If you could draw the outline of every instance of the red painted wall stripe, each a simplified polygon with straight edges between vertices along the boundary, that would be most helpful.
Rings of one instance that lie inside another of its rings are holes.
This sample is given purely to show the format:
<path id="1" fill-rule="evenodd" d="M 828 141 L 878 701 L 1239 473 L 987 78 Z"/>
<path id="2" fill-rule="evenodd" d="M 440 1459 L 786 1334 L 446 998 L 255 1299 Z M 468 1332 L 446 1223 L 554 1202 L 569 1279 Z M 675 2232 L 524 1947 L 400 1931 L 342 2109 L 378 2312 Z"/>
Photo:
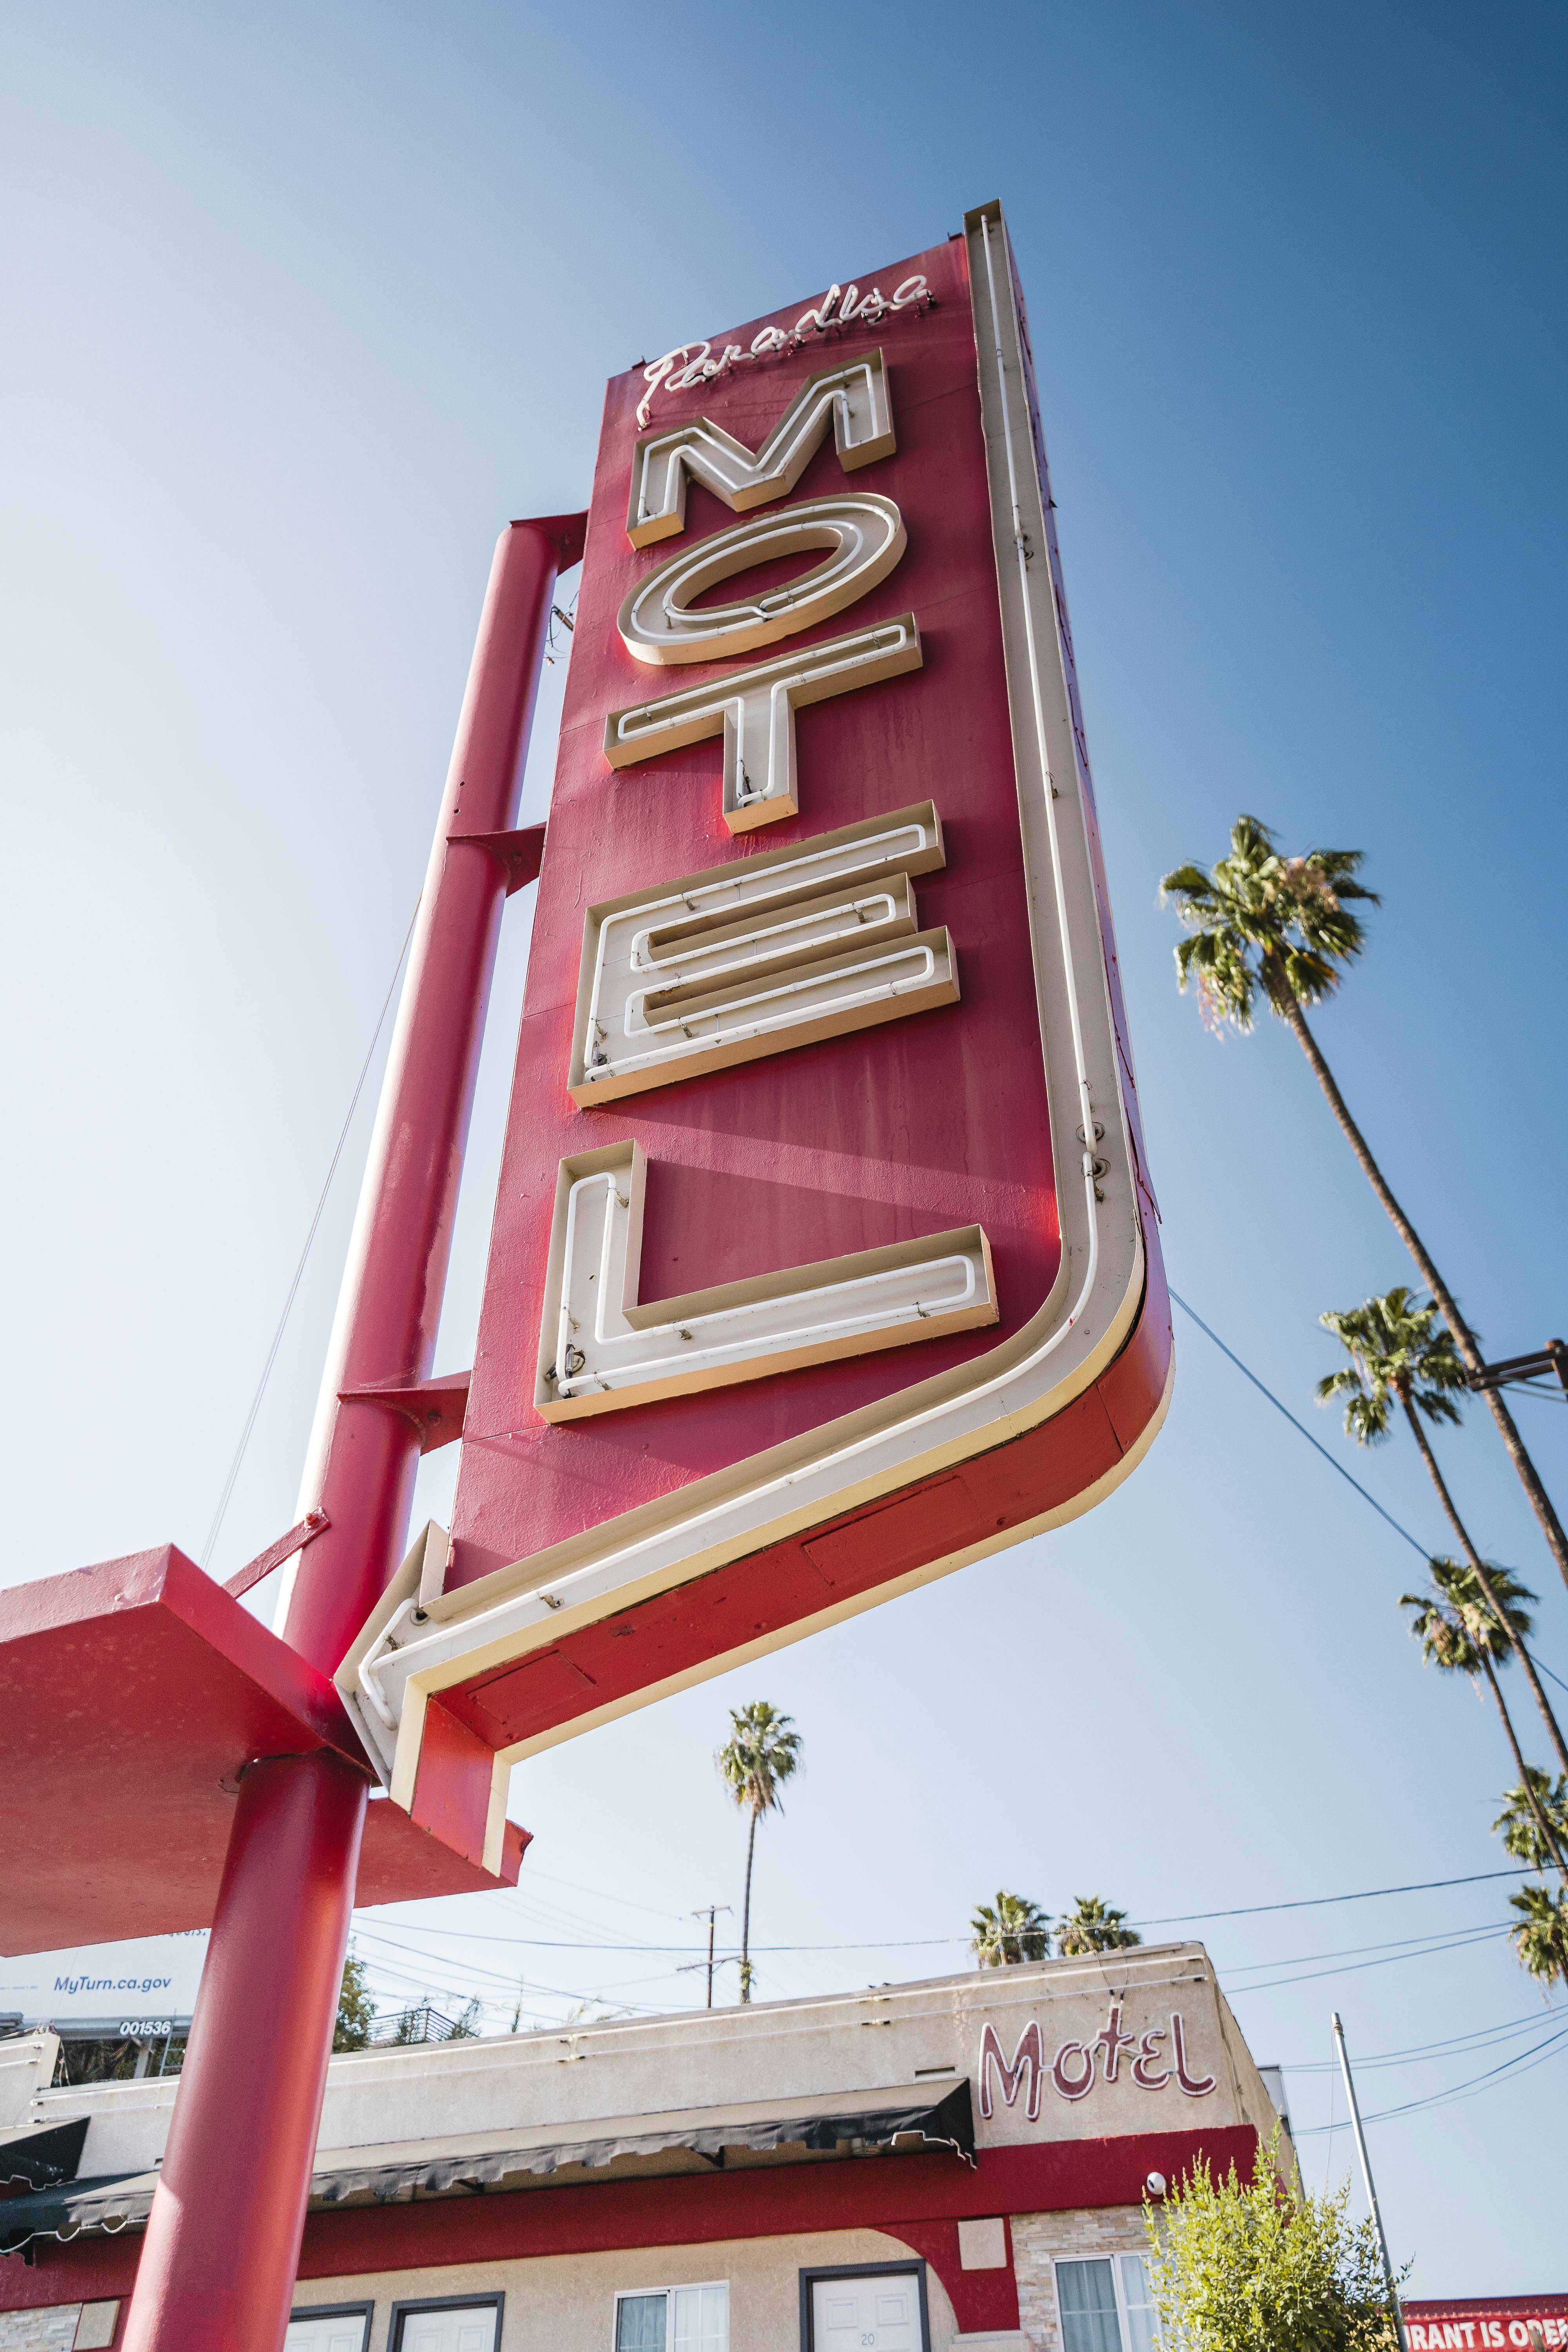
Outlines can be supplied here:
<path id="1" fill-rule="evenodd" d="M 1249 2172 L 1258 2139 L 1251 2126 L 984 2148 L 973 2168 L 947 2153 L 849 2159 L 706 2175 L 636 2179 L 313 2212 L 308 2218 L 300 2268 L 301 2280 L 375 2273 L 396 2268 L 469 2263 L 863 2228 L 884 2230 L 923 2252 L 944 2279 L 949 2241 L 926 2226 L 969 2218 L 1138 2204 L 1149 2171 L 1174 2180 L 1202 2156 L 1215 2170 Z M 130 2294 L 140 2252 L 140 2233 L 36 2242 L 31 2268 L 15 2255 L 0 2264 L 0 2310 Z M 955 2306 L 993 2308 L 1000 2290 L 977 2284 L 1011 2274 L 957 2272 L 955 2229 L 951 2242 Z"/>

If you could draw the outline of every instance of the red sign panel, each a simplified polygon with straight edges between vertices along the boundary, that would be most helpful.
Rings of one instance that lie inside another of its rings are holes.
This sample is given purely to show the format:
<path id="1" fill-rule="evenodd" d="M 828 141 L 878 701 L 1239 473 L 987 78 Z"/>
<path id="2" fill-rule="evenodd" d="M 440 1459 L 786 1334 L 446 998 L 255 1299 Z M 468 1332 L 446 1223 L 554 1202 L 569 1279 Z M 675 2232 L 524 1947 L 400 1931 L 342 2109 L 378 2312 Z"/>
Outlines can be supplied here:
<path id="1" fill-rule="evenodd" d="M 606 397 L 504 1157 L 449 1549 L 406 1567 L 345 1665 L 343 1683 L 403 1803 L 478 1856 L 498 1842 L 507 1766 L 520 1756 L 1079 1513 L 1123 1476 L 1152 1437 L 1167 1395 L 1171 1345 L 1021 299 L 999 211 L 987 207 L 947 245 L 612 381 Z"/>
<path id="2" fill-rule="evenodd" d="M 1552 2352 L 1568 2344 L 1568 2294 L 1545 2294 L 1535 2296 L 1404 2302 L 1401 2307 L 1413 2352 Z"/>

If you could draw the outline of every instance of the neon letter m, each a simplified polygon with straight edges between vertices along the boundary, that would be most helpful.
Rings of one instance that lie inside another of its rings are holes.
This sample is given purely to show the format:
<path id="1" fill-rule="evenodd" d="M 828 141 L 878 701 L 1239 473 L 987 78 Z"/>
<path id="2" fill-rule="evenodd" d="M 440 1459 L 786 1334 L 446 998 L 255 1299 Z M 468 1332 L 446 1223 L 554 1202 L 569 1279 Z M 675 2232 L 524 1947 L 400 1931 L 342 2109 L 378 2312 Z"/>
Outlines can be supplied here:
<path id="1" fill-rule="evenodd" d="M 893 453 L 896 446 L 882 352 L 879 350 L 811 376 L 756 454 L 707 418 L 639 438 L 635 448 L 626 529 L 631 543 L 640 549 L 684 530 L 688 476 L 693 476 L 736 512 L 746 512 L 789 492 L 822 441 L 831 419 L 840 466 L 849 472 Z"/>
<path id="2" fill-rule="evenodd" d="M 1010 2067 L 1005 2061 L 994 2028 L 988 2021 L 982 2035 L 979 2062 L 981 2115 L 989 2119 L 993 2113 L 991 2066 L 994 2064 L 1003 2097 L 1009 2109 L 1015 2105 L 1026 2067 L 1030 2074 L 1026 2116 L 1031 2123 L 1038 2118 L 1044 2065 L 1039 2023 L 1032 2021 L 1021 2033 Z"/>

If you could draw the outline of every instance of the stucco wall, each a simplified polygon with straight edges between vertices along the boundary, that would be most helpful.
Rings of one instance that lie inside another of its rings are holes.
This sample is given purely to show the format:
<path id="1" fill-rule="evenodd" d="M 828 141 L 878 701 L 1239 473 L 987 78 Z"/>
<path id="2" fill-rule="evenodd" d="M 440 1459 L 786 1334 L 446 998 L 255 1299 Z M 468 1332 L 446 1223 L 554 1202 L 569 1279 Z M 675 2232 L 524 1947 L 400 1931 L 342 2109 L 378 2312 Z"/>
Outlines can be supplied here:
<path id="1" fill-rule="evenodd" d="M 1268 2136 L 1274 2109 L 1200 1945 L 1186 1944 L 984 1971 L 850 1994 L 441 2045 L 395 2046 L 331 2061 L 319 2145 L 331 2152 L 419 2138 L 560 2125 L 573 2130 L 596 2120 L 744 2101 L 808 2099 L 829 2091 L 877 2091 L 920 2083 L 940 2096 L 944 2074 L 973 2081 L 980 2147 L 1250 2124 Z M 39 2121 L 86 2113 L 91 2119 L 81 2170 L 89 2176 L 149 2169 L 164 2147 L 176 2084 L 151 2080 L 34 2095 L 30 2111 Z M 1080 2099 L 1052 2082 L 1052 2061 L 1066 2048 L 1078 2070 L 1115 2012 L 1130 2041 L 1110 2080 L 1101 2057 Z M 1040 2080 L 1018 2083 L 1008 2105 L 994 2063 L 981 2065 L 987 2028 L 1006 2067 L 1025 2042 L 1041 2052 Z M 1214 2084 L 1201 2097 L 1184 2093 L 1172 2067 L 1174 2012 L 1182 2018 L 1189 2077 Z M 1147 2071 L 1168 2077 L 1158 2089 L 1135 2078 L 1136 2042 L 1152 2033 L 1158 2047 Z M 982 2112 L 988 2080 L 992 2114 Z"/>
<path id="2" fill-rule="evenodd" d="M 370 2336 L 374 2352 L 382 2352 L 394 2302 L 505 2293 L 501 2352 L 613 2352 L 615 2297 L 617 2292 L 723 2281 L 730 2284 L 730 2352 L 796 2352 L 799 2343 L 799 2273 L 803 2268 L 909 2260 L 910 2248 L 880 2231 L 858 2230 L 776 2238 L 406 2270 L 312 2280 L 300 2290 L 299 2308 L 374 2299 L 376 2308 Z M 934 2272 L 927 2271 L 931 2352 L 950 2352 L 957 2329 L 952 2305 Z"/>

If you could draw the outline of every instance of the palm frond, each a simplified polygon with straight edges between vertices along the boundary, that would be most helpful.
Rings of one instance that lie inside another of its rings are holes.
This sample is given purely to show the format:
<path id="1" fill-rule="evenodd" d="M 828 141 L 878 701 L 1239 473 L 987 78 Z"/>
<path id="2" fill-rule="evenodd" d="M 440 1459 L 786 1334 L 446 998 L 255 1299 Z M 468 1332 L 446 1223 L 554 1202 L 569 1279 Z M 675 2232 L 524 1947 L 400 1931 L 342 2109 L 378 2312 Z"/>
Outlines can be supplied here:
<path id="1" fill-rule="evenodd" d="M 1062 1956 L 1086 1956 L 1092 1953 L 1130 1948 L 1142 1944 L 1141 1935 L 1126 1927 L 1127 1912 L 1107 1905 L 1098 1895 L 1075 1898 L 1073 1909 L 1058 1923 L 1058 1949 Z"/>
<path id="2" fill-rule="evenodd" d="M 1472 1677 L 1481 1673 L 1484 1660 L 1501 1666 L 1513 1655 L 1517 1644 L 1529 1639 L 1533 1624 L 1526 1604 L 1537 1599 L 1510 1570 L 1488 1562 L 1487 1574 L 1503 1614 L 1500 1623 L 1489 1604 L 1473 1568 L 1447 1557 L 1434 1557 L 1429 1562 L 1433 1588 L 1426 1593 L 1401 1595 L 1399 1605 L 1411 1614 L 1411 1632 L 1422 1643 L 1424 1662 L 1442 1672 L 1458 1672 Z"/>
<path id="3" fill-rule="evenodd" d="M 1510 1940 L 1521 1965 L 1541 1982 L 1568 1984 L 1568 1898 L 1552 1893 L 1544 1886 L 1529 1885 L 1510 1897 L 1510 1906 L 1521 1915 L 1521 1924 L 1512 1930 Z"/>
<path id="4" fill-rule="evenodd" d="M 1537 1817 L 1537 1805 L 1561 1846 L 1568 1852 L 1568 1774 L 1559 1776 L 1554 1784 L 1551 1774 L 1526 1765 L 1526 1783 L 1504 1791 L 1504 1811 L 1492 1824 L 1493 1832 L 1500 1834 L 1506 1852 L 1532 1868 L 1545 1870 L 1553 1860 Z"/>
<path id="5" fill-rule="evenodd" d="M 1050 1950 L 1049 1926 L 1040 1906 L 1030 1899 L 999 1889 L 994 1906 L 978 1905 L 971 1921 L 973 1946 L 981 1968 L 1008 1966 L 1047 1958 Z"/>
<path id="6" fill-rule="evenodd" d="M 780 1790 L 802 1767 L 802 1738 L 789 1716 L 778 1712 L 768 1702 L 756 1702 L 731 1712 L 732 1736 L 717 1753 L 714 1763 L 734 1802 L 758 1815 L 783 1808 Z"/>
<path id="7" fill-rule="evenodd" d="M 1363 853 L 1345 850 L 1313 850 L 1296 857 L 1281 856 L 1270 828 L 1245 813 L 1232 827 L 1229 854 L 1208 871 L 1191 862 L 1168 872 L 1160 884 L 1161 903 L 1173 903 L 1191 936 L 1177 950 L 1177 982 L 1184 991 L 1195 982 L 1204 1019 L 1214 1029 L 1251 1027 L 1256 992 L 1260 986 L 1280 1017 L 1331 995 L 1346 965 L 1364 951 L 1364 927 L 1345 901 L 1376 902 L 1376 895 L 1353 879 Z"/>
<path id="8" fill-rule="evenodd" d="M 1407 1286 L 1397 1286 L 1354 1308 L 1323 1313 L 1319 1321 L 1341 1340 L 1352 1362 L 1317 1385 L 1320 1399 L 1347 1395 L 1345 1428 L 1363 1444 L 1377 1443 L 1388 1432 L 1394 1405 L 1410 1405 L 1429 1421 L 1459 1421 L 1455 1396 L 1468 1389 L 1467 1375 L 1450 1330 L 1438 1321 L 1435 1303 L 1421 1304 L 1417 1294 Z"/>

